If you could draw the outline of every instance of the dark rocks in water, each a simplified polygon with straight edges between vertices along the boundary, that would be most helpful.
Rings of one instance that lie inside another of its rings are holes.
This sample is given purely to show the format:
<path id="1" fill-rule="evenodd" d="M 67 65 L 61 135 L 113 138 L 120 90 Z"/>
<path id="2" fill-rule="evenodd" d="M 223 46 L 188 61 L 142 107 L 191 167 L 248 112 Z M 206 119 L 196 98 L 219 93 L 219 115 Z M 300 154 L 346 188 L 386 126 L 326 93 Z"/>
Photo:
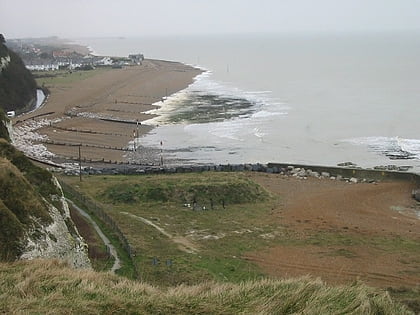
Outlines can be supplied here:
<path id="1" fill-rule="evenodd" d="M 338 163 L 337 166 L 343 167 L 347 167 L 351 168 L 353 167 L 357 167 L 357 164 L 356 164 L 352 162 L 344 162 L 342 163 Z"/>
<path id="2" fill-rule="evenodd" d="M 242 97 L 236 97 L 212 94 L 204 94 L 198 91 L 192 91 L 186 98 L 180 101 L 181 103 L 176 110 L 169 114 L 168 121 L 176 123 L 184 122 L 197 123 L 204 123 L 222 121 L 238 117 L 248 117 L 255 112 L 255 107 L 259 103 Z"/>
<path id="3" fill-rule="evenodd" d="M 383 166 L 383 165 L 381 166 L 376 166 L 375 165 L 374 170 L 393 171 L 396 171 L 403 172 L 407 171 L 413 167 L 411 166 L 405 166 L 389 165 Z"/>
<path id="4" fill-rule="evenodd" d="M 409 152 L 401 150 L 399 150 L 395 152 L 386 152 L 385 154 L 389 159 L 394 160 L 404 160 L 415 159 L 415 155 L 414 155 Z"/>

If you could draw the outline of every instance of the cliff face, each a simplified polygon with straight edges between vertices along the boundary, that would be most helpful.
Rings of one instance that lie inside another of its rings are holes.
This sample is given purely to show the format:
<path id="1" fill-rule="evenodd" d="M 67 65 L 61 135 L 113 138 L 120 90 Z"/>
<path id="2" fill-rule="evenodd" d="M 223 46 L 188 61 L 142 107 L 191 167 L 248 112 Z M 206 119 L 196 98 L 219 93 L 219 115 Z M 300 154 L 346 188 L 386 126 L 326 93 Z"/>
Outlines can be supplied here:
<path id="1" fill-rule="evenodd" d="M 30 71 L 25 66 L 20 57 L 15 53 L 7 48 L 8 47 L 4 43 L 0 41 L 0 107 L 7 111 L 13 110 L 19 113 L 25 111 L 29 110 L 36 104 L 36 91 L 37 85 Z"/>
<path id="2" fill-rule="evenodd" d="M 71 265 L 78 268 L 90 268 L 90 263 L 87 253 L 87 246 L 79 234 L 69 214 L 69 209 L 58 181 L 47 171 L 34 165 L 24 156 L 22 152 L 18 151 L 4 139 L 0 139 L 0 260 L 9 261 L 20 259 L 49 258 L 57 258 L 65 260 Z M 4 118 L 0 122 L 0 129 L 4 129 Z"/>
<path id="3" fill-rule="evenodd" d="M 75 268 L 89 268 L 91 265 L 87 253 L 87 245 L 82 238 L 70 217 L 68 205 L 62 193 L 61 188 L 57 180 L 53 178 L 54 183 L 61 193 L 53 196 L 54 202 L 56 205 L 46 202 L 46 209 L 52 221 L 47 224 L 38 224 L 35 219 L 30 230 L 23 239 L 22 251 L 19 258 L 22 259 L 48 258 L 58 258 L 66 261 Z"/>

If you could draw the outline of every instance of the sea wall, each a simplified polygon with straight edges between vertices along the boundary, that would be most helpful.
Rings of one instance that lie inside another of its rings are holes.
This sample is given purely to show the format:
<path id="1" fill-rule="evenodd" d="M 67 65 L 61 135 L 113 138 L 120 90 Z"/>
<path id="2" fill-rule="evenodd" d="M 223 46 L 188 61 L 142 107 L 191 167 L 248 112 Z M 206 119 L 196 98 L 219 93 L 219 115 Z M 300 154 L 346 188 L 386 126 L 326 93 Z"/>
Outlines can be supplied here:
<path id="1" fill-rule="evenodd" d="M 311 165 L 291 164 L 282 163 L 254 164 L 237 164 L 215 165 L 189 165 L 168 167 L 162 166 L 142 166 L 120 163 L 107 166 L 102 168 L 98 167 L 82 167 L 82 175 L 94 175 L 98 174 L 111 175 L 121 174 L 126 175 L 157 174 L 165 174 L 213 171 L 234 172 L 252 171 L 286 175 L 287 176 L 292 176 L 303 179 L 311 177 L 329 178 L 333 180 L 340 180 L 352 182 L 370 182 L 388 180 L 401 180 L 415 182 L 420 188 L 420 175 L 408 172 L 383 170 L 355 168 L 351 167 L 335 167 Z M 68 175 L 79 175 L 79 171 L 77 167 L 65 170 L 64 173 Z"/>

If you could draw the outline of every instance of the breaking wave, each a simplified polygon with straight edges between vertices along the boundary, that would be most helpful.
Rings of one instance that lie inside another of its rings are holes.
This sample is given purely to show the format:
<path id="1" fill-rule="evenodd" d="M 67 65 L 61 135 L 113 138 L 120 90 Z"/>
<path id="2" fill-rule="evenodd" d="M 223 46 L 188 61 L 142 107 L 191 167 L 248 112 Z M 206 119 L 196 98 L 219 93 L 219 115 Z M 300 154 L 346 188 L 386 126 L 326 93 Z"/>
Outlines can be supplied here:
<path id="1" fill-rule="evenodd" d="M 397 137 L 360 137 L 362 138 L 357 138 L 345 140 L 347 142 L 357 145 L 362 145 L 367 146 L 369 150 L 373 151 L 386 156 L 392 160 L 401 160 L 420 159 L 420 139 L 408 139 Z"/>

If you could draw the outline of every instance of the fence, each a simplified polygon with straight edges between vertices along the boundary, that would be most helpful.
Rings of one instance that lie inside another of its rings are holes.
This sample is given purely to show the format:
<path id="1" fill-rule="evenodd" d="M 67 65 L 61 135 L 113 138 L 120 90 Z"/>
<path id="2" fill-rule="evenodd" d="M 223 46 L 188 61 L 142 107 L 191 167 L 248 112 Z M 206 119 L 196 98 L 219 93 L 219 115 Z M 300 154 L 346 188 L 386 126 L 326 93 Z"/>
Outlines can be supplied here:
<path id="1" fill-rule="evenodd" d="M 133 266 L 134 278 L 139 279 L 140 277 L 140 273 L 134 259 L 135 255 L 135 251 L 129 243 L 129 242 L 117 224 L 103 209 L 100 205 L 91 199 L 75 189 L 63 181 L 59 181 L 63 189 L 67 194 L 71 195 L 71 199 L 74 201 L 78 201 L 83 206 L 86 211 L 94 216 L 114 232 L 118 239 L 122 247 L 128 255 Z"/>

